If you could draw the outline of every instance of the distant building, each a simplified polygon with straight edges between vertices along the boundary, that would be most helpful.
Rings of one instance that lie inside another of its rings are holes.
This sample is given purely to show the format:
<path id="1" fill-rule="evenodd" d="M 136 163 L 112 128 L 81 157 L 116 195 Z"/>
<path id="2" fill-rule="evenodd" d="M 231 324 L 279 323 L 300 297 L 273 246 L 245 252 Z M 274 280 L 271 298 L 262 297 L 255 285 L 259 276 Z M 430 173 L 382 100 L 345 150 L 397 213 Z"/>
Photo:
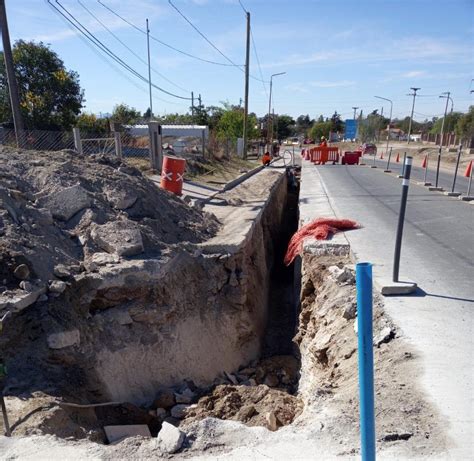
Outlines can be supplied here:
<path id="1" fill-rule="evenodd" d="M 406 135 L 405 135 L 404 131 L 398 128 L 390 128 L 390 139 L 393 140 L 406 140 Z M 387 129 L 384 129 L 383 132 L 386 137 L 387 131 Z"/>

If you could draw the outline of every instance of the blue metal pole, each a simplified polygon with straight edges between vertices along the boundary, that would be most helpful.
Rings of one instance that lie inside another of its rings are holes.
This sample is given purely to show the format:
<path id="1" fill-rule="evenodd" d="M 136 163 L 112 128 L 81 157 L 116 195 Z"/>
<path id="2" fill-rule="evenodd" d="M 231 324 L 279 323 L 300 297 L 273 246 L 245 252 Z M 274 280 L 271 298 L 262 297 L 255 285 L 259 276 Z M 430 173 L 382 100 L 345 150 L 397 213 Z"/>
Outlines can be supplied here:
<path id="1" fill-rule="evenodd" d="M 357 311 L 358 325 L 358 354 L 359 376 L 360 400 L 360 421 L 361 443 L 361 457 L 363 461 L 375 461 L 375 426 L 374 403 L 374 374 L 373 351 L 372 308 L 372 263 L 357 263 L 356 268 Z"/>

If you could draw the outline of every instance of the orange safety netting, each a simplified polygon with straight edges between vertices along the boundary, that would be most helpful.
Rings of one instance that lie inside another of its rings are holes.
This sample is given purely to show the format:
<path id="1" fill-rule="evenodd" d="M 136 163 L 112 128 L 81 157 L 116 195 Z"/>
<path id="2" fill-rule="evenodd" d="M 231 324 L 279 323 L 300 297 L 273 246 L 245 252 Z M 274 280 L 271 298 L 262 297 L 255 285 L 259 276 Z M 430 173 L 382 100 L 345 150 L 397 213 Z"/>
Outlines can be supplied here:
<path id="1" fill-rule="evenodd" d="M 302 253 L 302 248 L 303 240 L 308 237 L 313 237 L 319 240 L 326 240 L 330 233 L 334 234 L 340 231 L 355 229 L 359 227 L 358 223 L 354 221 L 346 219 L 318 218 L 300 228 L 292 237 L 288 245 L 288 249 L 284 258 L 284 262 L 287 266 L 291 264 L 297 256 Z"/>

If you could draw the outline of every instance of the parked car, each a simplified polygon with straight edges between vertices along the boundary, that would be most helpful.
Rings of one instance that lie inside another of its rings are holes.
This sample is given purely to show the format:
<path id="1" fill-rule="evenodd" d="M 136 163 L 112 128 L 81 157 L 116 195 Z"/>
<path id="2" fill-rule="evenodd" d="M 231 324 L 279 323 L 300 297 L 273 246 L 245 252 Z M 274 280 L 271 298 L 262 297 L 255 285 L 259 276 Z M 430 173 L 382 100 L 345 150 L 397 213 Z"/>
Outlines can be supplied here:
<path id="1" fill-rule="evenodd" d="M 377 148 L 375 144 L 367 143 L 365 143 L 361 146 L 360 150 L 362 151 L 362 155 L 376 155 L 377 153 Z"/>

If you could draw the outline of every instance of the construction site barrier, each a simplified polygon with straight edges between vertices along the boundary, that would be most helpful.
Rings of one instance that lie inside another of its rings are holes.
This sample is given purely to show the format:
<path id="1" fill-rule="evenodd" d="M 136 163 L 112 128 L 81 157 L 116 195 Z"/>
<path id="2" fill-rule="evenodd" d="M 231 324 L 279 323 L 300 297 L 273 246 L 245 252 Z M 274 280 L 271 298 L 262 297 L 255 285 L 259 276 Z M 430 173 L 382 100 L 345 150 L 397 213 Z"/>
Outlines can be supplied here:
<path id="1" fill-rule="evenodd" d="M 319 146 L 311 149 L 311 161 L 316 164 L 320 164 L 323 165 L 329 161 L 335 163 L 339 162 L 339 149 L 336 147 Z"/>
<path id="2" fill-rule="evenodd" d="M 183 180 L 186 160 L 181 158 L 170 156 L 164 156 L 163 161 L 162 172 L 161 176 L 160 187 L 173 193 L 177 195 L 182 195 Z"/>

